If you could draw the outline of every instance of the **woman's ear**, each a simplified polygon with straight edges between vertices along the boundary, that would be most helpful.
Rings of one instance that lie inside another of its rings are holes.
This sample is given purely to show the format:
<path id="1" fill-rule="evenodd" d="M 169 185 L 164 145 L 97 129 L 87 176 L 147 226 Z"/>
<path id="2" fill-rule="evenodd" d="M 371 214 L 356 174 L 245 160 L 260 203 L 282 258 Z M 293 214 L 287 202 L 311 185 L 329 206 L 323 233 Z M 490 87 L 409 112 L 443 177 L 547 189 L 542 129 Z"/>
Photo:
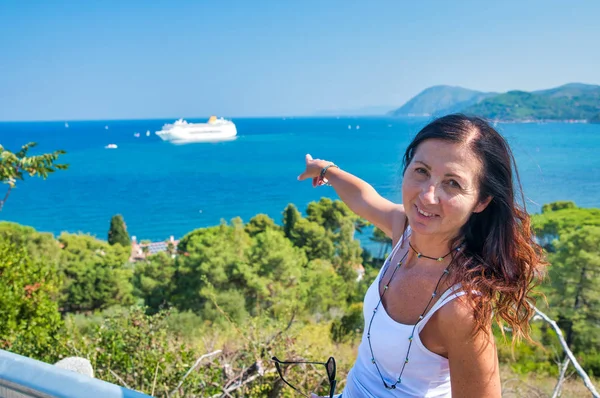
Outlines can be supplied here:
<path id="1" fill-rule="evenodd" d="M 479 213 L 485 210 L 493 198 L 494 197 L 490 196 L 483 201 L 478 204 L 473 211 L 475 213 Z"/>

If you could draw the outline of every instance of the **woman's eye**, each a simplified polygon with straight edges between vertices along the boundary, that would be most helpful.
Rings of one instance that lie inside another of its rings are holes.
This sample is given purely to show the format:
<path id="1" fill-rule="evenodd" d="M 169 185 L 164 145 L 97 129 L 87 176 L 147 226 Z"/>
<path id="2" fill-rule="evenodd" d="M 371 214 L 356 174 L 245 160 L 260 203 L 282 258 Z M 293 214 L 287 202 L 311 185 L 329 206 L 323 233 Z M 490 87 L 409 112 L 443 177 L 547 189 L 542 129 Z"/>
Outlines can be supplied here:
<path id="1" fill-rule="evenodd" d="M 459 189 L 461 188 L 460 184 L 459 184 L 454 180 L 449 180 L 448 183 L 448 185 L 454 188 L 458 188 Z"/>
<path id="2" fill-rule="evenodd" d="M 419 167 L 414 170 L 419 174 L 426 174 L 429 172 L 426 169 Z"/>

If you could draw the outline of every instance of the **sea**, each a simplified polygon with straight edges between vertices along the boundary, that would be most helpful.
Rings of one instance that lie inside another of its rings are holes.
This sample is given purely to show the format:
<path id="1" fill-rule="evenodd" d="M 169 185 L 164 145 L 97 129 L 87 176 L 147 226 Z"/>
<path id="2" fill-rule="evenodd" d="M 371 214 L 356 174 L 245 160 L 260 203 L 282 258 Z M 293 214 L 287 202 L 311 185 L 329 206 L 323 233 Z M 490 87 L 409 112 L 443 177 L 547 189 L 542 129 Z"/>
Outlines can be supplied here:
<path id="1" fill-rule="evenodd" d="M 117 213 L 123 215 L 129 234 L 140 240 L 162 241 L 172 236 L 176 239 L 195 229 L 215 225 L 239 216 L 245 223 L 259 213 L 267 214 L 280 225 L 284 208 L 292 202 L 305 214 L 306 205 L 323 197 L 338 198 L 331 187 L 312 188 L 310 181 L 298 181 L 297 177 L 304 169 L 306 154 L 331 161 L 368 182 L 383 196 L 400 203 L 401 159 L 407 144 L 431 118 L 351 117 L 276 117 L 270 118 L 232 118 L 238 129 L 237 139 L 225 142 L 176 145 L 161 140 L 154 132 L 174 119 L 37 122 L 0 122 L 0 144 L 13 152 L 29 141 L 39 143 L 30 154 L 46 153 L 61 149 L 67 152 L 59 161 L 69 165 L 68 170 L 53 173 L 46 179 L 25 177 L 25 181 L 18 181 L 0 214 L 0 219 L 15 222 L 57 235 L 62 232 L 87 233 L 106 240 L 111 217 Z M 508 139 L 515 156 L 529 213 L 540 212 L 542 204 L 560 200 L 570 200 L 582 207 L 600 207 L 600 124 L 558 123 L 500 123 L 495 127 Z M 369 232 L 358 237 L 365 248 L 370 246 Z M 115 144 L 117 149 L 106 149 L 108 144 Z M 203 122 L 204 118 L 187 121 Z"/>

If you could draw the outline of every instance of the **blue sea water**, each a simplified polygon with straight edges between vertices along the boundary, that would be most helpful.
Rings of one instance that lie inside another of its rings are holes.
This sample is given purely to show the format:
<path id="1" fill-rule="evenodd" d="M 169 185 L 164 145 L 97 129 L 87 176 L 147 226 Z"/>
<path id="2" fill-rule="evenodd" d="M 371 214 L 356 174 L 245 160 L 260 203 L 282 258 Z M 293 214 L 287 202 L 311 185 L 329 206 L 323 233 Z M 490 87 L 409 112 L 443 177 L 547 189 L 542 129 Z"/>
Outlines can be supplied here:
<path id="1" fill-rule="evenodd" d="M 196 228 L 208 226 L 239 216 L 245 221 L 259 213 L 266 213 L 280 223 L 282 211 L 288 203 L 295 203 L 302 212 L 308 203 L 324 196 L 335 198 L 335 193 L 331 187 L 313 188 L 308 181 L 300 182 L 295 178 L 303 171 L 305 154 L 334 161 L 341 167 L 371 183 L 382 195 L 394 201 L 400 201 L 400 183 L 401 157 L 409 141 L 430 120 L 425 118 L 348 117 L 344 118 L 234 118 L 238 131 L 238 138 L 230 142 L 176 145 L 161 141 L 154 133 L 170 120 L 71 121 L 66 129 L 64 122 L 34 122 L 0 123 L 0 144 L 13 151 L 26 142 L 39 142 L 33 154 L 63 149 L 68 152 L 60 159 L 70 165 L 69 170 L 56 172 L 46 180 L 28 178 L 14 189 L 0 215 L 1 219 L 32 226 L 39 230 L 58 234 L 63 231 L 89 233 L 106 240 L 110 217 L 118 213 L 123 214 L 129 233 L 140 239 L 165 240 L 172 234 L 177 238 Z M 600 125 L 549 123 L 545 124 L 500 124 L 496 127 L 509 140 L 518 164 L 529 212 L 539 212 L 543 203 L 559 200 L 572 200 L 582 207 L 600 207 Z M 118 144 L 118 149 L 104 149 L 110 143 Z"/>

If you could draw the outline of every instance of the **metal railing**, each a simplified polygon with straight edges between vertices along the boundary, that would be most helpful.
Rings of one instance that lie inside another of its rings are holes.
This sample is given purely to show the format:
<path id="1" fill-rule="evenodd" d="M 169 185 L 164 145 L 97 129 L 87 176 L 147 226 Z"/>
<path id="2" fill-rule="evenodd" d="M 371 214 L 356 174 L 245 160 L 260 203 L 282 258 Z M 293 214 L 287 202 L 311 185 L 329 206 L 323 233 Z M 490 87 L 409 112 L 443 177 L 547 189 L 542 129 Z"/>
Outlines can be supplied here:
<path id="1" fill-rule="evenodd" d="M 81 374 L 39 361 L 5 351 L 0 350 L 0 398 L 148 398 L 148 395 Z"/>

